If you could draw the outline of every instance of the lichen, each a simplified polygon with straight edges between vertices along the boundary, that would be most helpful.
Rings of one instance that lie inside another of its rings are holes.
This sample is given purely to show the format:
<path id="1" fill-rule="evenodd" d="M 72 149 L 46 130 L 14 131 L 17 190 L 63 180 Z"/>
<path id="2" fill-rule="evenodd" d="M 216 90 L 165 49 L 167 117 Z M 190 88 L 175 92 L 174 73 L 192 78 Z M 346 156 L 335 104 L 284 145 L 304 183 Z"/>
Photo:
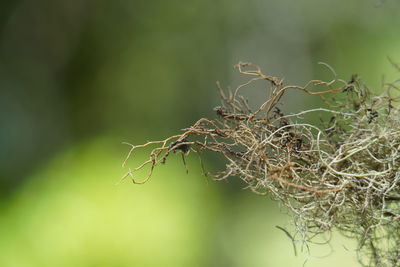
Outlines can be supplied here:
<path id="1" fill-rule="evenodd" d="M 366 266 L 400 266 L 400 114 L 397 81 L 393 83 L 384 83 L 380 94 L 374 94 L 354 75 L 347 81 L 339 79 L 331 68 L 325 64 L 335 76 L 332 81 L 311 80 L 305 86 L 285 85 L 281 79 L 263 74 L 257 66 L 247 63 L 240 63 L 235 66 L 241 74 L 247 76 L 249 80 L 232 91 L 225 91 L 217 84 L 223 105 L 215 108 L 216 119 L 202 118 L 178 135 L 136 146 L 132 145 L 124 165 L 135 149 L 154 146 L 147 161 L 126 173 L 123 178 L 130 177 L 135 184 L 145 183 L 151 176 L 154 167 L 165 162 L 172 152 L 181 152 L 183 158 L 192 152 L 201 156 L 206 150 L 222 155 L 226 162 L 225 169 L 215 173 L 203 172 L 215 180 L 223 180 L 232 177 L 239 177 L 253 193 L 267 194 L 285 206 L 293 217 L 295 232 L 291 235 L 294 241 L 311 242 L 318 235 L 336 230 L 358 241 L 359 261 Z M 299 90 L 308 95 L 321 97 L 324 107 L 305 110 L 292 114 L 284 114 L 279 107 L 282 96 L 289 90 Z M 254 111 L 246 99 L 238 93 L 257 80 L 265 81 L 270 88 L 270 96 Z M 133 173 L 148 166 L 151 170 L 145 181 L 137 181 Z M 324 113 L 319 123 L 305 119 L 305 114 Z"/>

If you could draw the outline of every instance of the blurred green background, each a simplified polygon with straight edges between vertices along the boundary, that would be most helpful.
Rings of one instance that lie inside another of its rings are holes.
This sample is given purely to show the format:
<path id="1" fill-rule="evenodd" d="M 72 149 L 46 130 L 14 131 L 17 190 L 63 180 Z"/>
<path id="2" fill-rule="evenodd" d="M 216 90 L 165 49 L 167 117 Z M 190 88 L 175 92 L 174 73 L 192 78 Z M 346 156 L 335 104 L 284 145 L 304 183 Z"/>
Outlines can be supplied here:
<path id="1" fill-rule="evenodd" d="M 290 217 L 286 216 L 277 203 L 243 189 L 244 185 L 235 179 L 225 182 L 205 182 L 196 157 L 188 159 L 190 171 L 187 175 L 178 155 L 171 157 L 167 165 L 158 167 L 149 183 L 138 187 L 127 181 L 115 186 L 124 171 L 120 166 L 128 150 L 121 142 L 140 144 L 147 140 L 162 139 L 190 125 L 200 117 L 213 116 L 212 108 L 220 103 L 214 84 L 218 79 L 224 87 L 233 87 L 243 80 L 231 67 L 239 61 L 249 61 L 261 66 L 266 73 L 284 78 L 286 83 L 303 84 L 311 78 L 331 79 L 332 75 L 316 63 L 322 61 L 330 64 L 342 79 L 348 79 L 355 72 L 372 88 L 378 90 L 384 73 L 388 79 L 397 77 L 386 56 L 400 61 L 400 2 L 393 0 L 339 0 L 279 1 L 257 0 L 236 1 L 220 0 L 164 1 L 106 0 L 1 0 L 0 8 L 0 266 L 243 266 L 301 266 L 307 260 L 306 266 L 356 266 L 355 244 L 335 234 L 331 247 L 312 246 L 310 254 L 304 249 L 296 258 L 289 238 L 274 225 L 290 228 Z M 297 110 L 312 104 L 313 100 L 296 94 L 286 96 L 283 110 Z M 129 163 L 134 166 L 144 159 L 148 150 L 136 153 Z M 262 87 L 248 92 L 250 100 L 263 99 Z M 209 158 L 205 165 L 210 169 L 224 168 L 223 163 Z"/>

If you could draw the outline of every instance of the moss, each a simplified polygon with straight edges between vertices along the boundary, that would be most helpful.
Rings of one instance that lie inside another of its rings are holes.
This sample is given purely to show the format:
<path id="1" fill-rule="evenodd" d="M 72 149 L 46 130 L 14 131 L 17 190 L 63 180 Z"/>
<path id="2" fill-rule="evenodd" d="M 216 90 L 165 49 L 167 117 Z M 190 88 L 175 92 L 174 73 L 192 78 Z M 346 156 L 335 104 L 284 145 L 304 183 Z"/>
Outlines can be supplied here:
<path id="1" fill-rule="evenodd" d="M 321 234 L 337 229 L 346 236 L 356 239 L 359 243 L 360 262 L 366 266 L 400 266 L 400 199 L 395 197 L 400 195 L 400 174 L 398 170 L 400 159 L 400 111 L 396 103 L 400 100 L 395 94 L 399 89 L 395 82 L 383 84 L 382 93 L 378 95 L 374 94 L 354 75 L 347 81 L 338 79 L 334 71 L 327 65 L 322 64 L 332 71 L 334 78 L 330 81 L 312 80 L 304 86 L 285 85 L 283 80 L 262 73 L 257 66 L 247 63 L 239 63 L 236 67 L 242 75 L 249 77 L 248 81 L 240 85 L 233 91 L 226 92 L 217 84 L 223 105 L 215 108 L 216 114 L 214 119 L 202 118 L 181 133 L 161 141 L 154 141 L 138 146 L 132 145 L 124 165 L 135 149 L 151 146 L 155 146 L 147 161 L 126 173 L 123 178 L 130 177 L 134 183 L 145 183 L 151 176 L 154 167 L 165 162 L 172 152 L 181 151 L 183 159 L 190 153 L 196 154 L 201 158 L 203 151 L 209 151 L 222 155 L 226 161 L 225 169 L 215 173 L 203 172 L 217 180 L 224 180 L 230 177 L 238 177 L 245 182 L 250 190 L 257 194 L 268 194 L 285 206 L 292 213 L 295 232 L 291 234 L 293 242 L 311 243 Z M 290 90 L 298 90 L 308 95 L 320 97 L 325 106 L 286 115 L 278 107 L 284 94 Z M 270 88 L 270 97 L 255 110 L 251 109 L 247 100 L 239 93 L 256 80 L 264 81 Z M 148 177 L 142 181 L 133 180 L 133 173 L 148 166 L 150 170 Z M 304 119 L 304 114 L 325 113 L 329 115 L 317 123 Z"/>

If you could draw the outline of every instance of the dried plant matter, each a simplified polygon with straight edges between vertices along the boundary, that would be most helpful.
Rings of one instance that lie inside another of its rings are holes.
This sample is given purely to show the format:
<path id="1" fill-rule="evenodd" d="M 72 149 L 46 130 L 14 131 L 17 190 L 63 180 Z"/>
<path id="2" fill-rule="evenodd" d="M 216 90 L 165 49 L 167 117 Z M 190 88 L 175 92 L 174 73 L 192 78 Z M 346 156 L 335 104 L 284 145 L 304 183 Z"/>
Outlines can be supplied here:
<path id="1" fill-rule="evenodd" d="M 226 161 L 225 169 L 217 173 L 211 174 L 215 180 L 222 180 L 234 176 L 243 180 L 254 193 L 270 195 L 292 212 L 296 231 L 292 238 L 310 243 L 316 235 L 336 229 L 358 241 L 360 261 L 364 266 L 400 266 L 400 112 L 396 104 L 400 99 L 396 96 L 399 89 L 394 82 L 384 84 L 380 95 L 373 94 L 358 79 L 355 74 L 348 82 L 335 78 L 329 82 L 313 80 L 303 86 L 295 86 L 285 85 L 282 80 L 262 73 L 258 67 L 248 63 L 239 63 L 236 67 L 242 75 L 249 77 L 248 81 L 232 92 L 225 92 L 218 86 L 223 105 L 215 108 L 217 119 L 202 118 L 181 133 L 161 141 L 156 141 L 136 146 L 132 146 L 124 165 L 134 149 L 153 146 L 149 159 L 136 168 L 128 172 L 124 177 L 131 177 L 135 184 L 145 183 L 149 179 L 155 166 L 165 162 L 172 152 L 181 151 L 183 159 L 190 152 L 200 155 L 206 150 L 222 155 Z M 282 97 L 289 90 L 298 90 L 310 95 L 318 96 L 325 102 L 324 107 L 301 111 L 295 114 L 285 115 L 278 106 Z M 258 80 L 265 81 L 271 95 L 255 110 L 251 109 L 246 99 L 239 94 L 250 84 Z M 149 176 L 143 181 L 134 180 L 134 172 L 147 166 L 150 170 Z M 306 121 L 303 117 L 313 113 L 327 114 L 319 123 Z"/>

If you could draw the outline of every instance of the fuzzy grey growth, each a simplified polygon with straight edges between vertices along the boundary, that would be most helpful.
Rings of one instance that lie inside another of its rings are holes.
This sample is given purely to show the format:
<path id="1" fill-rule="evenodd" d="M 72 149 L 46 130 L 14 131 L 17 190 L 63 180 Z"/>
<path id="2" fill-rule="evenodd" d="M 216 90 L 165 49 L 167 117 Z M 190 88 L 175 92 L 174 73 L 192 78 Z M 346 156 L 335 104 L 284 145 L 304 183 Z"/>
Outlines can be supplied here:
<path id="1" fill-rule="evenodd" d="M 218 117 L 214 120 L 202 118 L 181 134 L 163 140 L 132 147 L 127 160 L 134 149 L 155 145 L 148 160 L 134 170 L 128 172 L 124 177 L 132 176 L 132 172 L 149 165 L 151 170 L 145 181 L 150 178 L 153 168 L 166 160 L 172 151 L 179 150 L 185 154 L 193 152 L 200 156 L 204 150 L 221 154 L 227 160 L 225 169 L 212 175 L 215 180 L 223 180 L 233 176 L 241 178 L 254 193 L 270 195 L 290 210 L 296 227 L 293 239 L 312 243 L 315 236 L 337 229 L 347 236 L 356 239 L 359 243 L 360 262 L 366 266 L 400 266 L 400 111 L 396 103 L 400 100 L 396 95 L 399 88 L 393 83 L 384 84 L 381 95 L 374 95 L 353 75 L 348 82 L 335 78 L 329 82 L 313 80 L 304 86 L 286 86 L 280 79 L 263 74 L 258 67 L 248 63 L 239 63 L 237 67 L 240 73 L 252 77 L 249 81 L 239 86 L 235 91 L 226 93 L 218 85 L 223 106 L 214 108 Z M 277 106 L 287 90 L 299 90 L 310 95 L 319 96 L 327 106 L 302 111 L 295 114 L 285 115 Z M 264 80 L 269 84 L 271 93 L 264 103 L 253 112 L 246 99 L 238 93 L 255 80 Z M 318 124 L 304 120 L 303 115 L 317 113 L 327 113 L 327 117 Z"/>

